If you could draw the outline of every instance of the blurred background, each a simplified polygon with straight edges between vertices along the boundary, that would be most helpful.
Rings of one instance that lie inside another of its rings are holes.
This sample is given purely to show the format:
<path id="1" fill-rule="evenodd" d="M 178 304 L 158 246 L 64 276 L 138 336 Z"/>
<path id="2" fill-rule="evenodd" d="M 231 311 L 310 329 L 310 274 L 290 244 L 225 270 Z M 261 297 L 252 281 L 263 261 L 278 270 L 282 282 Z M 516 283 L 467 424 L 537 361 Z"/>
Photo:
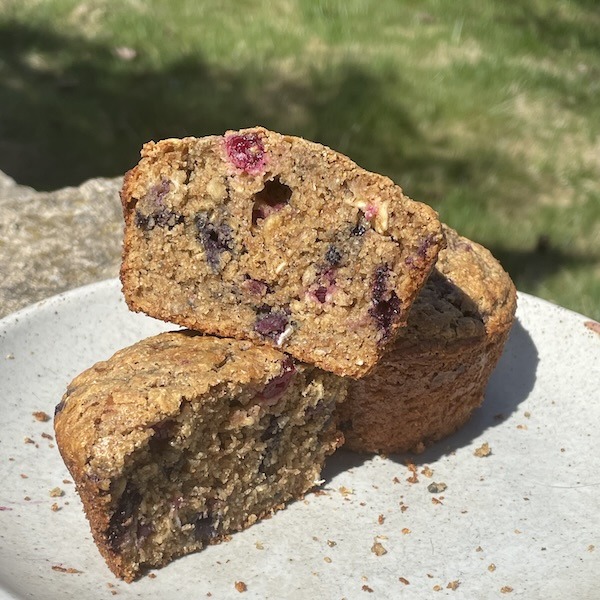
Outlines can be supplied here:
<path id="1" fill-rule="evenodd" d="M 0 169 L 20 183 L 43 191 L 78 184 L 91 177 L 121 175 L 137 162 L 142 143 L 172 136 L 220 134 L 229 129 L 260 124 L 283 133 L 300 135 L 344 152 L 365 168 L 389 175 L 413 198 L 433 205 L 446 223 L 489 248 L 510 273 L 519 288 L 600 320 L 600 5 L 597 0 L 463 0 L 285 0 L 262 2 L 255 0 L 0 0 Z"/>

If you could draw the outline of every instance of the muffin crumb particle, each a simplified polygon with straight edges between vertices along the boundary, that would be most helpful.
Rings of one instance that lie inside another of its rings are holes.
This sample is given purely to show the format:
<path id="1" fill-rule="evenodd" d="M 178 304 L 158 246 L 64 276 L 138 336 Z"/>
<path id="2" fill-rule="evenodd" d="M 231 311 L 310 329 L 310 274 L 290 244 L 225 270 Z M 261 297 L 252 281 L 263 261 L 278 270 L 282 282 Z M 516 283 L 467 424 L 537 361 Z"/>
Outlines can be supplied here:
<path id="1" fill-rule="evenodd" d="M 60 488 L 59 487 L 55 487 L 50 490 L 49 495 L 52 497 L 61 497 L 64 495 L 64 491 Z"/>
<path id="2" fill-rule="evenodd" d="M 46 422 L 50 420 L 51 417 L 46 412 L 42 411 L 34 411 L 32 414 L 34 418 L 38 421 L 42 422 Z"/>
<path id="3" fill-rule="evenodd" d="M 411 474 L 407 479 L 406 481 L 412 484 L 415 484 L 419 482 L 418 476 L 417 473 L 417 467 L 412 463 L 408 463 L 407 466 L 408 469 Z"/>
<path id="4" fill-rule="evenodd" d="M 488 442 L 484 442 L 483 444 L 474 451 L 474 455 L 478 457 L 485 457 L 489 456 L 492 452 Z"/>
<path id="5" fill-rule="evenodd" d="M 431 478 L 433 475 L 434 471 L 427 465 L 426 464 L 422 470 L 421 469 L 421 474 L 425 476 L 426 477 Z"/>
<path id="6" fill-rule="evenodd" d="M 247 585 L 242 581 L 236 581 L 235 584 L 235 588 L 239 593 L 246 592 L 247 590 Z"/>
<path id="7" fill-rule="evenodd" d="M 371 548 L 371 552 L 372 552 L 378 556 L 381 556 L 387 554 L 387 550 L 384 547 L 380 542 L 375 540 L 372 547 Z"/>
<path id="8" fill-rule="evenodd" d="M 438 494 L 445 491 L 447 488 L 447 484 L 443 482 L 431 482 L 433 483 L 429 484 L 427 488 L 429 492 L 434 494 Z"/>
<path id="9" fill-rule="evenodd" d="M 52 565 L 52 570 L 62 573 L 75 574 L 83 572 L 79 570 L 74 568 L 66 568 L 59 565 Z"/>
<path id="10" fill-rule="evenodd" d="M 399 577 L 399 581 L 405 585 L 410 585 L 410 581 L 403 577 Z"/>

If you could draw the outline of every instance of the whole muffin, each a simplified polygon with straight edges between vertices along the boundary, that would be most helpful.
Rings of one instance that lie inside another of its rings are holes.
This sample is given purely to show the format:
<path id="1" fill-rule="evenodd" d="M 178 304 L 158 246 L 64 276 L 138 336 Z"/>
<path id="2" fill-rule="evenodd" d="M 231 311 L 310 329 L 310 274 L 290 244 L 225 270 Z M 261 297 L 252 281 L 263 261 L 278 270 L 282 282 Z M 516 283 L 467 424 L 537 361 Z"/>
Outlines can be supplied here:
<path id="1" fill-rule="evenodd" d="M 444 226 L 447 247 L 440 252 L 436 266 L 412 308 L 407 325 L 388 352 L 372 372 L 362 379 L 350 382 L 347 401 L 339 407 L 339 418 L 346 441 L 345 448 L 361 452 L 394 453 L 423 450 L 427 445 L 454 432 L 468 420 L 474 410 L 482 403 L 487 382 L 500 357 L 514 320 L 516 305 L 516 290 L 509 276 L 487 249 L 461 236 L 449 227 Z"/>
<path id="2" fill-rule="evenodd" d="M 343 376 L 360 377 L 372 368 L 407 319 L 409 309 L 433 267 L 444 238 L 436 212 L 428 206 L 411 200 L 388 178 L 362 169 L 347 157 L 316 143 L 257 127 L 204 138 L 170 139 L 144 145 L 141 161 L 125 178 L 121 196 L 126 225 L 121 276 L 125 298 L 131 309 L 208 334 L 245 339 L 278 347 L 300 360 Z"/>
<path id="3" fill-rule="evenodd" d="M 163 566 L 176 557 L 225 540 L 229 534 L 245 528 L 307 492 L 319 478 L 325 457 L 338 447 L 342 439 L 333 419 L 335 404 L 345 396 L 345 380 L 311 366 L 299 364 L 281 351 L 243 341 L 207 337 L 184 331 L 153 336 L 119 352 L 76 377 L 56 409 L 55 426 L 57 445 L 75 482 L 97 546 L 113 573 L 129 582 L 146 568 Z"/>

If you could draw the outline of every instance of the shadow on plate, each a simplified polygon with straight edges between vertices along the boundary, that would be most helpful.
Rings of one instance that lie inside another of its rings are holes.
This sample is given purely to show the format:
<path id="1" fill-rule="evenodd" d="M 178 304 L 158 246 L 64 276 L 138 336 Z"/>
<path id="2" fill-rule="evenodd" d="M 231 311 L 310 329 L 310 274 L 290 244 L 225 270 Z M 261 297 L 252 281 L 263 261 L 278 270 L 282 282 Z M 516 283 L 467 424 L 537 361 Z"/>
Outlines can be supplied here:
<path id="1" fill-rule="evenodd" d="M 437 442 L 420 454 L 405 454 L 389 455 L 389 459 L 402 464 L 408 461 L 418 465 L 434 463 L 441 457 L 469 444 L 488 429 L 496 426 L 508 418 L 528 396 L 534 387 L 539 359 L 537 350 L 531 337 L 518 318 L 513 327 L 503 354 L 489 381 L 484 402 L 473 414 L 467 424 L 452 435 Z M 321 476 L 327 484 L 340 473 L 359 466 L 370 459 L 372 455 L 355 453 L 341 449 L 329 459 Z"/>

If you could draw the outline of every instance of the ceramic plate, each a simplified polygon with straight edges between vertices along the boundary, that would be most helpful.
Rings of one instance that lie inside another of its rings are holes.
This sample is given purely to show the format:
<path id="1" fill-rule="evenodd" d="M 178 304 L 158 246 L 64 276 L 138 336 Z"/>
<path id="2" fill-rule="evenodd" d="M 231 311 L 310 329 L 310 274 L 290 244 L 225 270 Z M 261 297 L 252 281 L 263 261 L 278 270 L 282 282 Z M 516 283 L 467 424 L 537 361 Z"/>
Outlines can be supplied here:
<path id="1" fill-rule="evenodd" d="M 598 598 L 600 566 L 600 334 L 586 318 L 521 293 L 517 320 L 501 362 L 490 382 L 485 403 L 463 430 L 416 457 L 370 458 L 339 451 L 328 462 L 321 491 L 233 537 L 231 541 L 180 559 L 130 585 L 114 578 L 94 546 L 77 494 L 53 441 L 52 421 L 38 421 L 33 412 L 51 413 L 73 376 L 124 346 L 169 327 L 154 320 L 128 312 L 115 279 L 52 298 L 0 321 L 0 598 L 70 599 L 123 598 L 174 598 L 178 600 L 213 598 L 299 599 L 410 598 Z M 445 483 L 446 489 L 435 494 L 427 490 L 431 483 Z M 475 455 L 485 442 L 492 451 L 488 456 Z M 236 591 L 236 582 L 245 582 L 246 592 Z M 413 462 L 417 477 L 406 464 Z"/>

